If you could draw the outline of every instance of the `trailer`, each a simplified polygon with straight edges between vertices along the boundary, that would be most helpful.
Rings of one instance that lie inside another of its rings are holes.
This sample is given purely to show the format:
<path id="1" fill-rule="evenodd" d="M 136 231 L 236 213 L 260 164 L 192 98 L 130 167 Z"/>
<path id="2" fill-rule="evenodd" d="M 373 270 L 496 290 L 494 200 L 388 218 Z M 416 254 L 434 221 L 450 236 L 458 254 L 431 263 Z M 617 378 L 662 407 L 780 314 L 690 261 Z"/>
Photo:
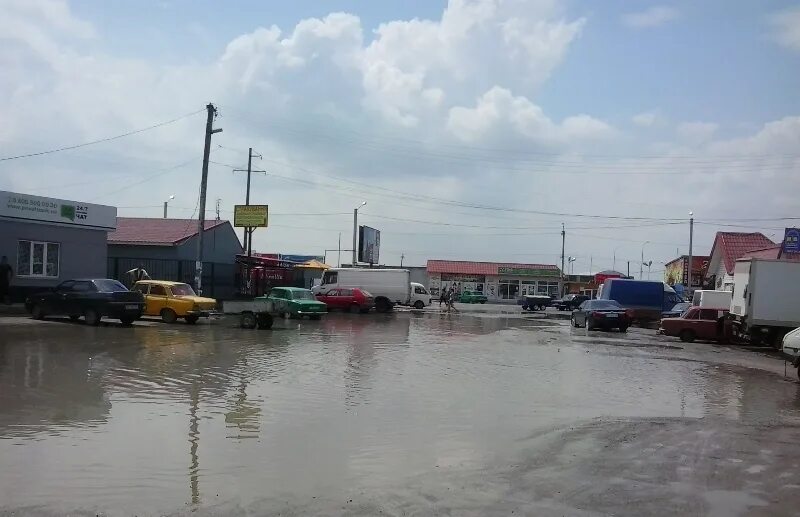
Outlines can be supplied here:
<path id="1" fill-rule="evenodd" d="M 241 328 L 252 329 L 257 327 L 260 329 L 270 329 L 276 316 L 287 312 L 287 306 L 280 300 L 269 299 L 265 297 L 248 300 L 236 300 L 224 301 L 222 305 L 222 312 L 227 315 L 234 315 L 239 316 L 239 323 Z"/>
<path id="2" fill-rule="evenodd" d="M 800 262 L 764 259 L 747 258 L 736 261 L 734 272 L 734 288 L 730 308 L 734 336 L 748 340 L 754 344 L 766 344 L 779 348 L 785 335 L 790 331 L 800 326 L 800 297 L 797 292 L 800 285 Z"/>

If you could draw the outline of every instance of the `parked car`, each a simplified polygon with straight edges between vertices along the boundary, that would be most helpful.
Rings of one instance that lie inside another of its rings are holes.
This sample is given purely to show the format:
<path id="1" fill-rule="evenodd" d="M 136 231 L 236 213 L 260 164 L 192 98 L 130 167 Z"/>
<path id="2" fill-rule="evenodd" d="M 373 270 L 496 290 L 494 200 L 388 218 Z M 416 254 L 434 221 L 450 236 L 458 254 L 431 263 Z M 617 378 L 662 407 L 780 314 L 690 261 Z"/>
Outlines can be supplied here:
<path id="1" fill-rule="evenodd" d="M 330 289 L 345 288 L 359 288 L 368 291 L 374 296 L 376 311 L 384 313 L 392 310 L 395 305 L 408 305 L 411 298 L 410 270 L 404 269 L 358 268 L 332 268 L 325 271 L 321 280 L 321 284 L 312 288 L 314 294 L 326 294 Z"/>
<path id="2" fill-rule="evenodd" d="M 674 305 L 670 310 L 662 312 L 662 318 L 668 318 L 679 317 L 687 310 L 691 307 L 691 302 L 679 302 Z"/>
<path id="3" fill-rule="evenodd" d="M 590 299 L 590 297 L 586 295 L 576 294 L 567 294 L 560 299 L 552 302 L 552 306 L 556 307 L 560 311 L 574 310 L 578 308 L 582 303 Z"/>
<path id="4" fill-rule="evenodd" d="M 374 306 L 374 297 L 367 291 L 357 288 L 340 288 L 327 291 L 326 294 L 319 294 L 315 296 L 317 300 L 326 304 L 328 310 L 336 309 L 355 312 L 368 313 Z"/>
<path id="5" fill-rule="evenodd" d="M 433 299 L 429 292 L 424 285 L 415 282 L 411 282 L 411 293 L 410 306 L 411 306 L 417 309 L 422 309 L 432 304 Z"/>
<path id="6" fill-rule="evenodd" d="M 487 302 L 488 298 L 484 295 L 482 293 L 470 291 L 463 291 L 459 297 L 459 303 L 479 303 L 483 304 Z"/>
<path id="7" fill-rule="evenodd" d="M 208 317 L 216 313 L 217 300 L 210 298 L 198 296 L 189 284 L 178 282 L 155 280 L 144 280 L 136 282 L 131 289 L 143 293 L 145 301 L 144 315 L 161 317 L 164 322 L 173 323 L 180 317 L 190 324 L 196 323 L 200 317 Z"/>
<path id="8" fill-rule="evenodd" d="M 127 326 L 142 315 L 145 303 L 142 293 L 130 291 L 116 279 L 76 279 L 64 281 L 51 290 L 31 295 L 26 301 L 26 307 L 34 319 L 42 319 L 51 315 L 67 316 L 74 321 L 83 317 L 88 325 L 97 326 L 103 317 L 118 319 Z"/>
<path id="9" fill-rule="evenodd" d="M 800 380 L 800 328 L 791 331 L 784 336 L 783 343 L 783 350 L 784 354 L 788 355 L 792 363 L 792 365 L 798 369 L 798 377 Z"/>
<path id="10" fill-rule="evenodd" d="M 280 313 L 287 314 L 293 318 L 301 318 L 307 316 L 313 320 L 319 320 L 327 311 L 327 305 L 317 299 L 311 290 L 293 287 L 276 287 L 271 290 L 267 296 L 258 298 L 266 298 L 272 300 Z"/>
<path id="11" fill-rule="evenodd" d="M 731 323 L 727 316 L 729 310 L 721 309 L 709 309 L 698 307 L 692 307 L 679 317 L 662 319 L 658 333 L 678 337 L 685 342 L 692 342 L 696 339 L 726 341 L 731 337 Z"/>
<path id="12" fill-rule="evenodd" d="M 574 327 L 586 327 L 589 331 L 599 327 L 606 329 L 618 328 L 622 332 L 626 332 L 631 322 L 630 318 L 623 307 L 614 300 L 585 300 L 580 307 L 572 312 L 571 322 Z"/>
<path id="13" fill-rule="evenodd" d="M 538 310 L 543 310 L 547 307 L 551 305 L 552 299 L 547 295 L 524 295 L 521 301 L 522 309 L 531 311 Z"/>

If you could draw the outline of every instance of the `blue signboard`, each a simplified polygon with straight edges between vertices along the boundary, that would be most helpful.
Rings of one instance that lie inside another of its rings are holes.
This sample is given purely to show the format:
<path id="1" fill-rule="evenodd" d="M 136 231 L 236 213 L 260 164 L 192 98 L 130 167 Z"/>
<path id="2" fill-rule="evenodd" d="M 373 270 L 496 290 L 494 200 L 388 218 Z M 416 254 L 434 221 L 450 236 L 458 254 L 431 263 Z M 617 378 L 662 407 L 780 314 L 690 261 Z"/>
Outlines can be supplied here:
<path id="1" fill-rule="evenodd" d="M 783 253 L 800 253 L 800 229 L 796 228 L 786 228 L 783 243 Z"/>

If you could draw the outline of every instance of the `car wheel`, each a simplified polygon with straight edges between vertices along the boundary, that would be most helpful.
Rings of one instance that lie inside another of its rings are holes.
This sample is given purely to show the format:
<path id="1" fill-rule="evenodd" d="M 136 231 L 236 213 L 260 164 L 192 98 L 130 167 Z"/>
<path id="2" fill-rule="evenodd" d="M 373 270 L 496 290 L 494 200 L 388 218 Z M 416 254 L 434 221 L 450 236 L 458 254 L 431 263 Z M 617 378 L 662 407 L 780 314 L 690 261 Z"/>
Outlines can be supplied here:
<path id="1" fill-rule="evenodd" d="M 131 326 L 135 318 L 131 316 L 120 317 L 120 322 L 125 326 Z"/>
<path id="2" fill-rule="evenodd" d="M 414 304 L 414 308 L 420 310 L 424 309 L 425 305 L 421 300 L 417 300 Z"/>
<path id="3" fill-rule="evenodd" d="M 199 320 L 199 316 L 195 315 L 185 316 L 185 320 L 187 324 L 195 324 Z"/>
<path id="4" fill-rule="evenodd" d="M 586 324 L 585 325 L 588 330 L 594 330 L 595 327 L 593 318 L 592 317 L 588 317 L 586 320 Z"/>
<path id="5" fill-rule="evenodd" d="M 362 314 L 368 314 L 370 312 L 370 308 L 368 307 L 364 308 L 361 308 L 359 312 Z"/>
<path id="6" fill-rule="evenodd" d="M 693 331 L 689 329 L 683 329 L 679 334 L 680 339 L 684 342 L 690 343 L 694 341 L 696 336 L 695 335 L 694 331 Z"/>
<path id="7" fill-rule="evenodd" d="M 160 316 L 164 322 L 170 324 L 174 323 L 177 319 L 177 314 L 171 309 L 167 308 L 161 310 Z"/>
<path id="8" fill-rule="evenodd" d="M 798 380 L 800 380 L 800 367 L 798 367 L 797 372 L 798 376 Z"/>
<path id="9" fill-rule="evenodd" d="M 377 312 L 384 313 L 388 313 L 391 309 L 391 305 L 389 301 L 383 298 L 376 300 L 376 308 Z"/>
<path id="10" fill-rule="evenodd" d="M 360 308 L 360 307 L 358 304 L 354 303 L 349 307 L 349 312 L 351 313 L 355 313 L 359 312 Z"/>
<path id="11" fill-rule="evenodd" d="M 273 324 L 273 317 L 269 314 L 265 313 L 263 314 L 259 314 L 257 318 L 257 324 L 259 329 L 262 330 L 270 329 Z"/>
<path id="12" fill-rule="evenodd" d="M 574 315 L 573 317 L 572 315 L 571 319 L 571 323 L 573 327 L 578 328 L 579 328 L 579 324 L 578 326 L 577 321 Z"/>
<path id="13" fill-rule="evenodd" d="M 241 315 L 240 320 L 240 327 L 247 329 L 254 329 L 257 324 L 256 315 L 251 312 L 246 312 Z"/>
<path id="14" fill-rule="evenodd" d="M 626 325 L 622 325 L 619 327 L 619 331 L 622 333 L 623 333 L 627 332 L 628 328 L 628 326 Z"/>
<path id="15" fill-rule="evenodd" d="M 31 312 L 32 318 L 36 320 L 41 320 L 45 318 L 45 314 L 41 306 L 37 304 L 32 307 Z"/>
<path id="16" fill-rule="evenodd" d="M 480 304 L 484 304 L 487 302 L 484 300 L 480 300 L 479 302 Z"/>
<path id="17" fill-rule="evenodd" d="M 96 310 L 92 309 L 87 309 L 84 313 L 84 318 L 87 325 L 93 326 L 97 326 L 100 322 L 101 318 L 99 314 Z"/>

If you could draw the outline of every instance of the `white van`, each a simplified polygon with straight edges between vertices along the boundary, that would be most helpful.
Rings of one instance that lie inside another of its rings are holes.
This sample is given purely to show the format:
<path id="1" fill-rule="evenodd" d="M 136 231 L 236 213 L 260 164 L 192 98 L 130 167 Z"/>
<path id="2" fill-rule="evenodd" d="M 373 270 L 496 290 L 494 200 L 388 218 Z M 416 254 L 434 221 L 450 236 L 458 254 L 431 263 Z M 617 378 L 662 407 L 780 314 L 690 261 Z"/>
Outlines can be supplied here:
<path id="1" fill-rule="evenodd" d="M 432 304 L 432 297 L 426 287 L 419 283 L 411 282 L 411 292 L 410 305 L 417 309 L 422 309 Z"/>
<path id="2" fill-rule="evenodd" d="M 324 272 L 321 284 L 311 289 L 316 294 L 326 294 L 330 289 L 345 288 L 358 288 L 368 291 L 374 298 L 377 312 L 389 312 L 395 304 L 404 305 L 409 305 L 411 297 L 410 272 L 405 269 L 349 268 L 332 268 Z"/>
<path id="3" fill-rule="evenodd" d="M 732 294 L 730 291 L 711 290 L 696 290 L 693 295 L 692 302 L 692 306 L 697 306 L 703 308 L 730 309 L 731 304 Z"/>

